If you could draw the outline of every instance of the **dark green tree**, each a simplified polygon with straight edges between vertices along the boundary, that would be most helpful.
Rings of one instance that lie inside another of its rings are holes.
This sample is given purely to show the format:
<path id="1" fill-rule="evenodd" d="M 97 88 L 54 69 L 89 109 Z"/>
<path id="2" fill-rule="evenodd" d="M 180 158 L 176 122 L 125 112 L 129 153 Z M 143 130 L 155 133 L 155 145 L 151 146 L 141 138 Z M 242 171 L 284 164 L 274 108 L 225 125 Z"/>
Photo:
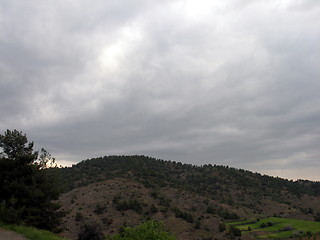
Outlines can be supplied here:
<path id="1" fill-rule="evenodd" d="M 1 171 L 0 180 L 0 190 L 1 194 L 0 201 L 0 220 L 6 223 L 23 224 L 30 225 L 49 230 L 56 230 L 61 218 L 61 213 L 56 212 L 59 206 L 51 201 L 58 198 L 59 193 L 52 175 L 48 175 L 44 168 L 50 162 L 54 160 L 45 150 L 41 150 L 40 159 L 37 152 L 33 150 L 34 142 L 29 142 L 25 134 L 16 130 L 7 130 L 2 136 L 0 133 L 0 147 L 2 150 L 0 153 L 0 167 Z"/>
<path id="2" fill-rule="evenodd" d="M 16 130 L 13 131 L 7 130 L 4 135 L 0 135 L 0 147 L 4 150 L 1 153 L 2 156 L 6 156 L 7 158 L 15 160 L 22 160 L 20 159 L 28 160 L 26 159 L 30 160 L 25 163 L 30 163 L 37 157 L 37 153 L 33 153 L 33 147 L 34 143 L 32 142 L 28 142 L 26 135 L 24 135 L 20 132 Z"/>

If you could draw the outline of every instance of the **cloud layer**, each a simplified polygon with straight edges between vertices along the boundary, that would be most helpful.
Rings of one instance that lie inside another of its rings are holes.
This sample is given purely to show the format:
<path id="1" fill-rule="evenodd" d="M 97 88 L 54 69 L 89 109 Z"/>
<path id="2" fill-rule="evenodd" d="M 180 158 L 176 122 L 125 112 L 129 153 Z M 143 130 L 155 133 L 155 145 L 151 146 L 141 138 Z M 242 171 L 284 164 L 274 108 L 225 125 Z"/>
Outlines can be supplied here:
<path id="1" fill-rule="evenodd" d="M 141 154 L 193 164 L 222 164 L 289 178 L 306 178 L 319 180 L 320 162 L 320 153 L 318 145 L 320 141 L 320 44 L 320 3 L 316 0 L 302 0 L 252 1 L 246 0 L 190 1 L 99 1 L 94 2 L 70 0 L 66 1 L 0 1 L 0 130 L 16 128 L 25 132 L 36 144 L 44 147 L 62 163 L 74 163 L 86 158 L 116 154 Z"/>

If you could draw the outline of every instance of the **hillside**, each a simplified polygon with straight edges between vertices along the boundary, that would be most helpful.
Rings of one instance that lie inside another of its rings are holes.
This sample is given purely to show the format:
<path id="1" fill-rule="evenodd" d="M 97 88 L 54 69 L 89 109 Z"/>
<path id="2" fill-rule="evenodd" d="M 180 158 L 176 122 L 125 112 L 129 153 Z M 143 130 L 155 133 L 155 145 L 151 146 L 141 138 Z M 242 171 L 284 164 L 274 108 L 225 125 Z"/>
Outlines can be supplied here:
<path id="1" fill-rule="evenodd" d="M 239 219 L 261 218 L 271 216 L 282 217 L 315 221 L 320 219 L 320 183 L 308 181 L 289 181 L 284 179 L 267 176 L 239 169 L 214 165 L 196 166 L 151 158 L 143 156 L 110 156 L 83 161 L 69 168 L 54 169 L 60 177 L 60 185 L 64 187 L 65 193 L 59 198 L 63 208 L 67 213 L 63 220 L 63 231 L 61 235 L 76 239 L 80 226 L 87 221 L 95 221 L 101 225 L 106 234 L 118 233 L 124 225 L 132 226 L 147 220 L 152 219 L 163 221 L 167 229 L 176 234 L 178 239 L 226 239 L 225 232 L 219 232 L 219 223 Z"/>

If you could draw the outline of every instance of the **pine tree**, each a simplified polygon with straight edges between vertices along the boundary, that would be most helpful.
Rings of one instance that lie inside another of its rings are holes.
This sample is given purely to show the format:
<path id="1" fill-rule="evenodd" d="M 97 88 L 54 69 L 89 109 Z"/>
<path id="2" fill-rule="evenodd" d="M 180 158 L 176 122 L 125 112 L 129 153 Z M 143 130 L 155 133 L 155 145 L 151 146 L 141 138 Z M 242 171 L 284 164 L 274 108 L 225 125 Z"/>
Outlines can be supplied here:
<path id="1" fill-rule="evenodd" d="M 0 152 L 0 167 L 1 171 L 0 180 L 0 190 L 1 194 L 0 201 L 0 221 L 7 223 L 22 224 L 26 224 L 49 230 L 56 230 L 61 218 L 61 213 L 56 212 L 59 206 L 51 201 L 59 197 L 59 192 L 55 184 L 54 179 L 50 179 L 44 168 L 44 161 L 48 162 L 47 156 L 52 157 L 42 150 L 41 158 L 38 158 L 39 153 L 33 150 L 34 142 L 29 142 L 25 134 L 16 130 L 11 131 L 7 130 L 4 135 L 0 135 L 0 148 L 2 148 L 2 152 Z"/>

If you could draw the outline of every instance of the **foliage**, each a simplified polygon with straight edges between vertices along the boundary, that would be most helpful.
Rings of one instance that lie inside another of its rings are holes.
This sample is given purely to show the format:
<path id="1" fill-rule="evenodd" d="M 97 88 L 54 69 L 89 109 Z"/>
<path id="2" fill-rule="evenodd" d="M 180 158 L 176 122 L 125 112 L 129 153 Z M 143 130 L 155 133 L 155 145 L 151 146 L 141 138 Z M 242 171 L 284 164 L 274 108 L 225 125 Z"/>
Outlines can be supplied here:
<path id="1" fill-rule="evenodd" d="M 82 222 L 84 220 L 84 216 L 81 214 L 83 213 L 77 212 L 75 216 L 75 221 L 80 222 Z"/>
<path id="2" fill-rule="evenodd" d="M 194 220 L 192 214 L 189 213 L 185 211 L 183 211 L 178 208 L 173 208 L 174 213 L 175 211 L 175 215 L 177 218 L 181 218 L 190 223 L 193 223 Z"/>
<path id="3" fill-rule="evenodd" d="M 94 211 L 97 215 L 101 214 L 105 211 L 105 207 L 98 204 L 97 203 L 96 208 Z"/>
<path id="4" fill-rule="evenodd" d="M 55 163 L 55 159 L 48 151 L 43 148 L 42 148 L 39 154 L 38 158 L 36 162 L 38 165 L 40 169 L 45 169 L 50 168 L 57 167 L 57 164 Z"/>
<path id="5" fill-rule="evenodd" d="M 33 151 L 33 142 L 28 142 L 26 135 L 16 130 L 11 131 L 7 130 L 4 135 L 0 135 L 0 146 L 3 151 L 0 155 L 0 167 L 1 171 L 0 180 L 0 190 L 1 194 L 0 201 L 0 220 L 9 224 L 20 224 L 22 223 L 48 230 L 57 230 L 61 217 L 61 213 L 57 212 L 59 205 L 51 201 L 57 199 L 60 192 L 55 184 L 54 177 L 44 170 L 44 162 L 48 153 L 43 149 L 41 159 L 38 158 L 38 152 Z"/>
<path id="6" fill-rule="evenodd" d="M 100 226 L 96 223 L 87 223 L 82 226 L 78 236 L 78 240 L 103 240 L 104 238 L 104 236 Z"/>
<path id="7" fill-rule="evenodd" d="M 21 163 L 25 163 L 29 164 L 33 162 L 36 158 L 38 154 L 33 152 L 33 147 L 34 143 L 32 142 L 28 142 L 28 140 L 25 134 L 24 135 L 20 132 L 16 130 L 11 131 L 7 130 L 4 135 L 0 135 L 0 146 L 3 150 L 2 154 L 0 155 L 5 156 L 9 159 L 13 159 L 17 161 L 21 161 Z"/>
<path id="8" fill-rule="evenodd" d="M 156 204 L 152 204 L 150 207 L 150 211 L 151 213 L 155 213 L 158 212 L 158 208 L 154 205 Z"/>
<path id="9" fill-rule="evenodd" d="M 217 211 L 214 207 L 209 205 L 208 207 L 207 205 L 207 211 L 206 212 L 210 214 L 215 214 Z"/>
<path id="10" fill-rule="evenodd" d="M 230 220 L 236 220 L 241 218 L 235 213 L 234 213 L 222 208 L 219 208 L 217 214 L 218 212 L 218 215 L 225 219 Z"/>
<path id="11" fill-rule="evenodd" d="M 169 233 L 165 231 L 162 224 L 158 222 L 154 221 L 150 221 L 143 223 L 135 227 L 125 227 L 123 232 L 119 234 L 115 235 L 110 238 L 110 240 L 175 240 L 175 237 Z"/>
<path id="12" fill-rule="evenodd" d="M 7 229 L 18 233 L 22 235 L 28 239 L 33 240 L 68 240 L 66 239 L 61 237 L 51 232 L 45 230 L 41 230 L 33 227 L 24 226 L 12 225 L 3 225 L 5 226 L 0 226 Z"/>
<path id="13" fill-rule="evenodd" d="M 119 211 L 123 211 L 130 210 L 130 209 L 135 211 L 139 214 L 142 213 L 142 206 L 141 202 L 135 199 L 123 200 L 119 200 L 121 199 L 117 196 L 113 199 L 113 203 L 116 205 L 116 209 Z"/>
<path id="14" fill-rule="evenodd" d="M 266 233 L 261 237 L 268 238 L 273 238 L 296 237 L 298 232 L 300 237 L 312 235 L 320 232 L 320 223 L 308 221 L 292 219 L 280 218 L 273 217 L 269 218 L 262 219 L 258 222 L 247 221 L 227 223 L 230 227 L 235 226 L 242 231 L 247 231 L 250 226 L 251 232 L 258 231 L 262 231 Z"/>
<path id="15" fill-rule="evenodd" d="M 229 229 L 229 234 L 231 234 L 233 236 L 240 237 L 241 235 L 241 230 L 236 227 L 233 225 L 231 225 Z"/>
<path id="16" fill-rule="evenodd" d="M 218 231 L 220 232 L 224 232 L 226 229 L 226 225 L 225 224 L 221 222 L 220 224 L 219 222 Z"/>
<path id="17" fill-rule="evenodd" d="M 194 228 L 196 229 L 200 229 L 201 226 L 201 222 L 198 218 L 195 222 L 195 224 Z"/>

